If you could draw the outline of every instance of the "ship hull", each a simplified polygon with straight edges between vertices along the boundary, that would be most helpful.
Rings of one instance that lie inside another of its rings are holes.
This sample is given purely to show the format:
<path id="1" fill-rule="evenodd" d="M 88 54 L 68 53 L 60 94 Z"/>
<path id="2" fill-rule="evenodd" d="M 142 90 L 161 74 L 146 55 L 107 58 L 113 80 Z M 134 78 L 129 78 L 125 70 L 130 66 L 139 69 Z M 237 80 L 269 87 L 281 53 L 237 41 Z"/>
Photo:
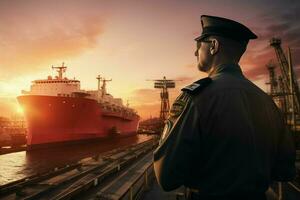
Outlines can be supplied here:
<path id="1" fill-rule="evenodd" d="M 52 96 L 30 95 L 16 97 L 23 109 L 28 130 L 27 141 L 28 146 L 34 146 L 49 145 L 57 143 L 71 143 L 106 138 L 117 135 L 120 136 L 127 136 L 136 134 L 139 121 L 139 117 L 137 115 L 129 117 L 123 116 L 117 113 L 108 113 L 103 110 L 96 100 L 77 97 L 62 97 Z"/>

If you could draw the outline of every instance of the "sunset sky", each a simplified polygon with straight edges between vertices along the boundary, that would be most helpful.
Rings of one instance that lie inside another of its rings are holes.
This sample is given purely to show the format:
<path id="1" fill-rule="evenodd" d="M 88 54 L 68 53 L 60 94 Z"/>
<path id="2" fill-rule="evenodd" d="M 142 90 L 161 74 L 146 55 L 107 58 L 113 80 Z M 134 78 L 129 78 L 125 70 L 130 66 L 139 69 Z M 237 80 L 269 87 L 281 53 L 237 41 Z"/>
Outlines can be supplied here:
<path id="1" fill-rule="evenodd" d="M 197 71 L 196 60 L 194 53 L 196 45 L 193 39 L 201 33 L 200 16 L 205 14 L 226 17 L 240 22 L 246 25 L 258 35 L 259 39 L 250 42 L 247 50 L 240 63 L 245 74 L 250 80 L 266 91 L 267 87 L 268 75 L 265 65 L 272 59 L 277 62 L 274 50 L 269 45 L 269 39 L 275 36 L 282 38 L 284 50 L 289 46 L 292 50 L 293 62 L 296 69 L 300 69 L 300 0 L 233 0 L 221 1 L 211 0 L 207 1 L 201 0 L 94 0 L 0 0 L 0 116 L 10 116 L 17 111 L 16 96 L 20 95 L 22 90 L 28 90 L 32 80 L 45 78 L 49 75 L 56 75 L 51 69 L 51 65 L 58 66 L 63 62 L 68 66 L 67 77 L 81 80 L 81 89 L 97 89 L 96 75 L 100 74 L 106 78 L 112 78 L 112 82 L 108 83 L 108 90 L 114 97 L 122 97 L 124 101 L 129 100 L 131 107 L 135 108 L 144 119 L 150 116 L 158 116 L 160 107 L 159 90 L 153 89 L 153 83 L 145 80 L 161 78 L 165 76 L 170 79 L 183 80 L 177 83 L 177 88 L 171 91 L 171 102 L 178 95 L 181 88 L 206 75 Z"/>

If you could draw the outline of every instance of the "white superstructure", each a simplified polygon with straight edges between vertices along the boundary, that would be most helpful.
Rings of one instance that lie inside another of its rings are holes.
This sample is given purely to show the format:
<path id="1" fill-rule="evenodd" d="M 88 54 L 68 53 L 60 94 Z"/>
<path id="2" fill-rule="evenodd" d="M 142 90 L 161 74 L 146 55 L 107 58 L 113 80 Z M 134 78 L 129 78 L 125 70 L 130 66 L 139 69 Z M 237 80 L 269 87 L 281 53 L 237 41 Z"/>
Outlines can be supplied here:
<path id="1" fill-rule="evenodd" d="M 96 100 L 100 103 L 104 105 L 108 105 L 113 106 L 117 108 L 125 107 L 123 103 L 121 98 L 115 98 L 111 95 L 107 93 L 106 88 L 106 83 L 113 80 L 107 80 L 99 76 L 96 78 L 98 81 L 98 90 L 94 90 L 86 91 L 80 89 L 80 81 L 75 79 L 71 80 L 66 77 L 63 77 L 63 72 L 64 74 L 68 66 L 64 66 L 64 62 L 60 67 L 52 67 L 52 69 L 57 69 L 58 75 L 54 77 L 50 76 L 46 79 L 37 80 L 33 81 L 31 86 L 30 91 L 22 91 L 22 94 L 27 95 L 38 95 L 49 96 L 72 97 L 82 97 Z M 102 86 L 99 85 L 102 80 Z"/>
<path id="2" fill-rule="evenodd" d="M 55 96 L 64 96 L 69 97 L 71 96 L 73 92 L 80 92 L 80 81 L 76 80 L 70 80 L 66 79 L 66 78 L 61 80 L 57 78 L 53 79 L 49 76 L 47 80 L 35 80 L 31 86 L 31 88 L 29 92 L 24 92 L 24 94 L 36 95 Z"/>

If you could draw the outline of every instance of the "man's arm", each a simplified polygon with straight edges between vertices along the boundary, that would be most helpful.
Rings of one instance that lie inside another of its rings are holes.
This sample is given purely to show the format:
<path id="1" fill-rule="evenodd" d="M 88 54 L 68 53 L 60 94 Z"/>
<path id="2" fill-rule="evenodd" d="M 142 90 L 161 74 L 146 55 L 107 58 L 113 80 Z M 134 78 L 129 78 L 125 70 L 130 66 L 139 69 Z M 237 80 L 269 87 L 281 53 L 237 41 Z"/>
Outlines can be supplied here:
<path id="1" fill-rule="evenodd" d="M 188 94 L 183 93 L 181 96 L 179 96 L 173 105 L 162 136 L 159 147 L 154 151 L 154 169 L 159 185 L 166 191 L 173 190 L 186 183 L 190 176 L 192 163 L 198 153 L 196 148 L 199 140 L 200 128 L 198 111 L 191 98 Z"/>

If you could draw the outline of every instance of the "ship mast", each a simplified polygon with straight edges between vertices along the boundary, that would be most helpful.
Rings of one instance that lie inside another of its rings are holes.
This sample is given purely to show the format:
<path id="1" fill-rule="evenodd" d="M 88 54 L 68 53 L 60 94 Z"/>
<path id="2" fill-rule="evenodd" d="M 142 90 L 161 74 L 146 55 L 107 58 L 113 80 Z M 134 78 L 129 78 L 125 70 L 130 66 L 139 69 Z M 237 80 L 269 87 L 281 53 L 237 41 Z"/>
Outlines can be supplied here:
<path id="1" fill-rule="evenodd" d="M 97 100 L 100 101 L 100 96 L 101 82 L 102 78 L 99 74 L 96 78 L 98 81 L 97 95 Z"/>
<path id="2" fill-rule="evenodd" d="M 58 67 L 56 67 L 52 66 L 52 69 L 58 69 L 55 71 L 57 71 L 59 76 L 58 77 L 59 80 L 63 79 L 63 74 L 66 70 L 67 66 L 64 65 L 64 63 L 63 61 L 62 66 Z"/>
<path id="3" fill-rule="evenodd" d="M 98 81 L 98 91 L 100 91 L 101 87 L 100 83 L 101 83 L 102 78 L 99 74 L 96 78 Z"/>
<path id="4" fill-rule="evenodd" d="M 102 81 L 103 83 L 101 88 L 102 90 L 102 97 L 103 97 L 107 94 L 106 87 L 106 82 L 112 81 L 112 79 L 108 79 L 110 80 L 103 78 Z"/>

